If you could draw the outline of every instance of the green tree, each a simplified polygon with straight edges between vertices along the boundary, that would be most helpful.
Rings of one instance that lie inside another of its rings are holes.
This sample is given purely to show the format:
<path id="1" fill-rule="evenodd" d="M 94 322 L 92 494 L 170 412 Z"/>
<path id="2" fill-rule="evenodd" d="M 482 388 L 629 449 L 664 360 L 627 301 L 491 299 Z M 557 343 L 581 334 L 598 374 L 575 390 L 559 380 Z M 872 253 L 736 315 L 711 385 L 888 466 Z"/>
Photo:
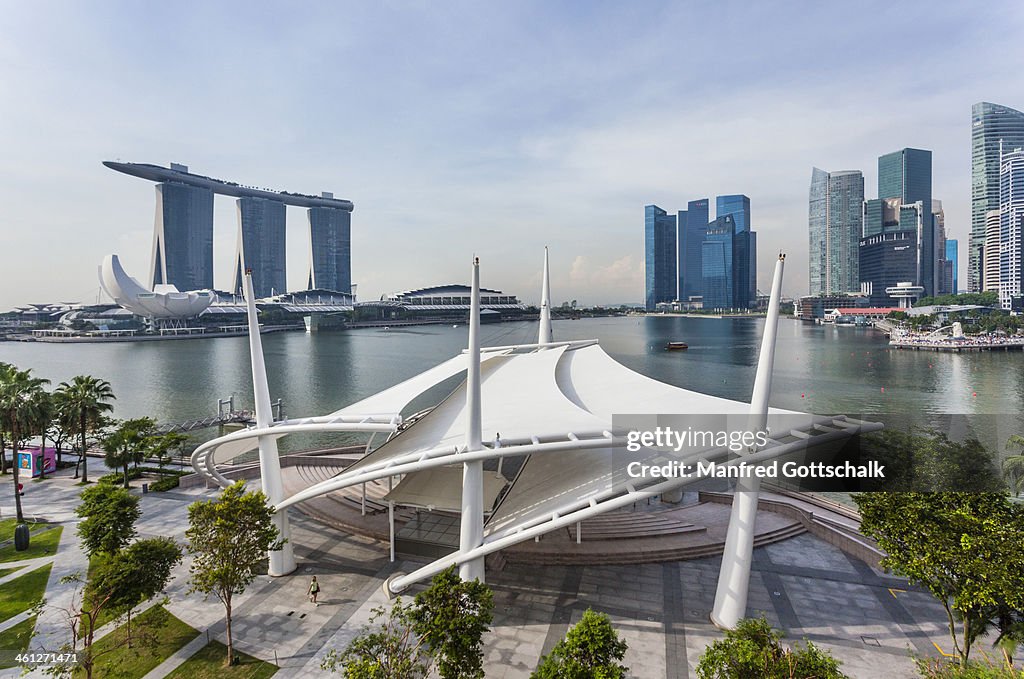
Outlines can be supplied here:
<path id="1" fill-rule="evenodd" d="M 18 459 L 19 446 L 22 439 L 35 435 L 44 430 L 48 423 L 49 411 L 44 394 L 44 385 L 50 383 L 46 379 L 32 377 L 30 370 L 19 370 L 7 363 L 0 367 L 0 428 L 7 432 L 12 442 L 13 480 L 17 520 L 20 524 L 24 519 L 20 491 L 20 479 Z"/>
<path id="2" fill-rule="evenodd" d="M 124 613 L 127 618 L 128 645 L 131 646 L 131 612 L 135 606 L 154 597 L 164 589 L 170 578 L 172 570 L 182 559 L 182 550 L 171 538 L 159 537 L 137 541 L 114 554 L 111 558 L 104 560 L 89 585 L 95 590 L 109 592 L 107 605 L 115 611 Z"/>
<path id="3" fill-rule="evenodd" d="M 82 585 L 74 602 L 67 612 L 75 639 L 82 642 L 77 661 L 87 678 L 91 678 L 99 658 L 126 645 L 152 646 L 157 642 L 159 630 L 167 619 L 166 612 L 151 616 L 145 625 L 127 625 L 125 636 L 110 637 L 115 642 L 102 650 L 94 649 L 95 634 L 102 613 L 112 610 L 125 615 L 144 597 L 151 598 L 165 588 L 173 568 L 181 559 L 181 550 L 168 538 L 164 537 L 138 541 L 104 561 L 94 572 L 88 584 L 84 583 L 80 573 L 62 578 L 62 584 L 78 583 Z"/>
<path id="4" fill-rule="evenodd" d="M 998 492 L 1005 489 L 1005 483 L 998 470 L 995 451 L 988 449 L 975 438 L 954 442 L 944 432 L 920 430 L 903 431 L 896 428 L 888 428 L 883 431 L 861 437 L 861 450 L 867 459 L 873 459 L 885 466 L 885 479 L 867 480 L 863 490 L 908 491 L 985 491 Z"/>
<path id="5" fill-rule="evenodd" d="M 369 623 L 340 655 L 333 648 L 325 656 L 320 668 L 334 672 L 341 668 L 346 679 L 419 679 L 426 676 L 430 669 L 431 659 L 421 639 L 413 633 L 413 617 L 414 605 L 406 605 L 399 597 L 388 612 L 384 607 L 374 607 Z"/>
<path id="6" fill-rule="evenodd" d="M 173 460 L 172 451 L 182 451 L 184 445 L 188 442 L 189 438 L 186 434 L 175 432 L 152 436 L 150 440 L 149 454 L 157 458 L 159 471 L 163 474 L 166 466 Z"/>
<path id="7" fill-rule="evenodd" d="M 74 437 L 75 427 L 75 414 L 65 398 L 66 394 L 58 389 L 51 394 L 52 418 L 47 433 L 54 444 L 57 466 L 61 466 L 63 449 L 66 443 Z"/>
<path id="8" fill-rule="evenodd" d="M 370 623 L 354 641 L 340 654 L 330 650 L 321 667 L 333 672 L 342 668 L 347 679 L 410 679 L 424 677 L 435 667 L 439 676 L 445 679 L 476 679 L 484 677 L 481 638 L 488 630 L 493 617 L 493 594 L 486 585 L 475 580 L 471 582 L 462 581 L 453 566 L 433 577 L 430 587 L 416 596 L 412 604 L 404 604 L 400 597 L 388 612 L 382 607 L 374 609 Z"/>
<path id="9" fill-rule="evenodd" d="M 268 559 L 267 552 L 282 547 L 278 532 L 272 521 L 274 509 L 267 504 L 266 496 L 260 491 L 246 492 L 244 483 L 239 481 L 226 488 L 218 499 L 196 502 L 189 506 L 189 527 L 186 532 L 190 551 L 194 557 L 191 567 L 191 591 L 215 595 L 225 606 L 227 645 L 227 664 L 233 664 L 233 653 L 231 625 L 233 596 L 243 592 L 256 576 L 256 568 Z"/>
<path id="10" fill-rule="evenodd" d="M 531 677 L 535 679 L 620 679 L 626 676 L 628 668 L 620 663 L 627 649 L 627 643 L 618 637 L 607 614 L 595 612 L 588 608 L 579 623 L 570 628 L 565 638 L 557 643 L 549 655 L 544 656 Z"/>
<path id="11" fill-rule="evenodd" d="M 1023 452 L 1006 457 L 1003 462 L 1003 471 L 1007 478 L 1013 495 L 1019 495 L 1021 486 L 1024 485 L 1024 436 L 1018 435 L 1011 435 L 1006 444 L 1006 450 L 1013 450 L 1018 449 Z"/>
<path id="12" fill-rule="evenodd" d="M 842 679 L 847 676 L 839 671 L 839 663 L 827 652 L 820 649 L 809 641 L 804 649 L 797 645 L 792 651 L 782 646 L 780 633 L 772 629 L 763 618 L 754 619 L 748 618 L 739 621 L 735 629 L 726 631 L 724 639 L 715 641 L 703 651 L 696 670 L 699 679 Z"/>
<path id="13" fill-rule="evenodd" d="M 435 576 L 430 587 L 415 597 L 415 606 L 412 612 L 413 630 L 427 646 L 442 679 L 482 679 L 483 675 L 482 635 L 489 630 L 493 617 L 493 594 L 487 586 L 477 580 L 470 582 L 463 581 L 453 566 Z"/>
<path id="14" fill-rule="evenodd" d="M 156 423 L 153 419 L 145 417 L 120 421 L 114 430 L 103 439 L 102 446 L 105 452 L 105 462 L 109 468 L 123 468 L 123 484 L 125 489 L 129 488 L 129 465 L 136 464 L 143 460 L 152 447 L 156 433 Z"/>
<path id="15" fill-rule="evenodd" d="M 77 530 L 82 542 L 84 550 L 89 557 L 99 553 L 113 555 L 125 547 L 136 535 L 135 523 L 141 514 L 138 497 L 131 495 L 128 491 L 110 484 L 102 483 L 85 489 L 81 494 L 81 502 L 75 509 L 76 514 L 83 519 L 79 524 Z"/>
<path id="16" fill-rule="evenodd" d="M 861 532 L 875 540 L 887 556 L 882 559 L 882 566 L 929 590 L 945 608 L 953 650 L 964 666 L 968 662 L 973 642 L 991 625 L 1002 626 L 1013 622 L 1006 612 L 1024 610 L 1024 506 L 1014 504 L 1002 493 L 931 493 L 859 493 L 855 498 L 862 517 Z"/>
<path id="17" fill-rule="evenodd" d="M 79 450 L 82 466 L 82 483 L 88 483 L 87 456 L 87 439 L 89 432 L 99 428 L 105 413 L 112 411 L 113 407 L 109 401 L 116 400 L 109 382 L 90 376 L 78 375 L 70 383 L 66 382 L 61 383 L 58 388 L 70 412 L 73 412 L 76 421 L 75 429 L 80 441 Z"/>

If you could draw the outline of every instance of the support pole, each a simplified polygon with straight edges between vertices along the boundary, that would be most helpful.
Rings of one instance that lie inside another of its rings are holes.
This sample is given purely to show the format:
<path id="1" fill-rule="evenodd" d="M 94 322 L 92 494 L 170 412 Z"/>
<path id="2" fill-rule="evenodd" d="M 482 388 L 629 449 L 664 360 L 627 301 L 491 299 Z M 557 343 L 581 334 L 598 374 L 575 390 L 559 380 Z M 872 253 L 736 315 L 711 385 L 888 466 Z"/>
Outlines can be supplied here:
<path id="1" fill-rule="evenodd" d="M 714 604 L 710 617 L 713 624 L 722 629 L 733 629 L 746 613 L 760 481 L 758 477 L 740 477 L 736 484 L 722 562 Z M 752 426 L 762 429 L 766 426 L 773 367 L 785 256 L 781 252 L 776 264 L 751 401 Z"/>
<path id="2" fill-rule="evenodd" d="M 364 481 L 361 485 L 361 515 L 364 516 L 366 515 L 366 484 Z"/>
<path id="3" fill-rule="evenodd" d="M 389 503 L 389 522 L 390 560 L 393 564 L 396 558 L 395 545 L 395 526 L 394 503 L 392 499 Z"/>
<path id="4" fill-rule="evenodd" d="M 553 336 L 551 322 L 551 311 L 550 288 L 548 254 L 548 248 L 545 246 L 544 255 L 544 263 L 542 275 L 542 288 L 540 310 L 540 323 L 538 340 L 538 344 L 547 344 L 553 342 Z"/>
<path id="5" fill-rule="evenodd" d="M 474 258 L 472 273 L 472 287 L 469 332 L 467 383 L 467 414 L 465 448 L 469 452 L 482 450 L 481 384 L 480 367 L 480 340 L 479 336 L 480 308 L 479 258 Z M 464 462 L 463 469 L 462 506 L 460 521 L 460 551 L 467 552 L 483 544 L 483 461 Z M 484 559 L 481 557 L 460 565 L 459 574 L 464 581 L 478 580 L 484 582 Z"/>
<path id="6" fill-rule="evenodd" d="M 253 289 L 251 271 L 247 270 L 244 279 L 244 288 L 246 300 L 255 407 L 256 427 L 261 430 L 269 428 L 273 421 L 272 408 Z M 276 439 L 266 435 L 258 437 L 259 460 L 262 489 L 271 506 L 276 506 L 285 499 Z M 278 529 L 279 537 L 284 543 L 281 549 L 269 552 L 268 574 L 272 576 L 283 576 L 296 569 L 292 544 L 290 540 L 290 528 L 287 509 L 275 511 L 273 522 Z"/>

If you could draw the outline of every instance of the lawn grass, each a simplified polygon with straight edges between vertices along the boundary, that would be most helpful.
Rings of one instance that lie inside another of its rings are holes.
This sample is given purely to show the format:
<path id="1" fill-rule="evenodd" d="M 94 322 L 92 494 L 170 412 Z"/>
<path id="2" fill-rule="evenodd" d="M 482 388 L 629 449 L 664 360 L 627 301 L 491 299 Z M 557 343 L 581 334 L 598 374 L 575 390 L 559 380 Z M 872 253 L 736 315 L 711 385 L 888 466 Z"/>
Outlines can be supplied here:
<path id="1" fill-rule="evenodd" d="M 16 567 L 13 568 L 0 569 L 0 578 L 4 577 L 16 571 L 21 569 Z"/>
<path id="2" fill-rule="evenodd" d="M 13 543 L 0 548 L 0 563 L 25 560 L 47 556 L 51 556 L 55 553 L 61 537 L 63 526 L 56 526 L 37 535 L 32 536 L 28 550 L 17 552 Z M 0 540 L 13 539 L 14 524 L 12 524 L 9 532 L 0 532 Z M 46 524 L 30 524 L 30 531 L 33 526 L 39 527 Z M 0 525 L 0 531 L 3 531 L 4 526 Z M 12 518 L 4 521 L 14 521 Z"/>
<path id="3" fill-rule="evenodd" d="M 37 603 L 44 596 L 52 565 L 51 563 L 0 585 L 0 621 L 6 620 L 17 614 L 27 610 Z"/>
<path id="4" fill-rule="evenodd" d="M 12 540 L 14 537 L 14 532 L 17 522 L 16 518 L 8 518 L 0 520 L 0 541 Z M 48 525 L 44 523 L 26 522 L 30 529 L 31 532 L 42 526 Z"/>
<path id="5" fill-rule="evenodd" d="M 166 622 L 156 635 L 158 642 L 156 646 L 146 647 L 135 644 L 130 648 L 123 643 L 125 630 L 123 625 L 93 643 L 95 662 L 93 673 L 94 679 L 104 679 L 104 677 L 142 677 L 169 657 L 177 650 L 198 636 L 199 632 L 171 614 L 165 611 L 162 606 L 156 606 L 132 618 L 133 632 L 138 624 L 144 624 L 155 616 L 166 614 Z M 80 669 L 75 671 L 74 678 L 85 677 L 85 672 Z"/>
<path id="6" fill-rule="evenodd" d="M 35 615 L 0 633 L 0 651 L 5 652 L 0 655 L 0 669 L 14 667 L 18 664 L 14 659 L 15 654 L 27 651 L 36 620 Z"/>
<path id="7" fill-rule="evenodd" d="M 235 650 L 235 655 L 239 657 L 239 664 L 229 667 L 224 666 L 228 650 L 225 645 L 216 641 L 211 641 L 168 675 L 167 679 L 218 679 L 222 677 L 238 679 L 266 679 L 276 673 L 278 667 Z"/>

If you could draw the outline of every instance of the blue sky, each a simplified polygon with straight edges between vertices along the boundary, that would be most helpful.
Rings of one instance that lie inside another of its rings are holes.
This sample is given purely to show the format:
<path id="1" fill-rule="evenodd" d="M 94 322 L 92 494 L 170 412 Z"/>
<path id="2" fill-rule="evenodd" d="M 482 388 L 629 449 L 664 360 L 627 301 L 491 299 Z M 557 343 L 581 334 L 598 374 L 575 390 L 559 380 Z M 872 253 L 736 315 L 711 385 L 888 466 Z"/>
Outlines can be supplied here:
<path id="1" fill-rule="evenodd" d="M 775 251 L 787 250 L 786 294 L 807 293 L 807 192 L 812 167 L 864 170 L 868 197 L 875 196 L 877 156 L 907 146 L 934 150 L 934 196 L 943 200 L 948 228 L 965 253 L 970 211 L 970 106 L 981 99 L 1024 109 L 1024 2 L 983 3 L 609 2 L 150 3 L 5 2 L 0 30 L 0 253 L 0 309 L 32 301 L 91 301 L 97 293 L 96 267 L 107 253 L 117 253 L 128 271 L 142 280 L 148 274 L 154 205 L 152 184 L 109 171 L 101 160 L 187 164 L 196 172 L 245 183 L 311 193 L 327 190 L 353 201 L 353 274 L 361 298 L 432 284 L 466 280 L 472 253 L 482 256 L 482 283 L 537 300 L 542 246 L 551 246 L 554 299 L 589 303 L 641 301 L 643 293 L 643 205 L 653 202 L 672 212 L 699 197 L 745 192 L 752 200 L 753 226 L 759 233 L 759 287 L 767 289 Z M 237 225 L 232 200 L 220 197 L 215 216 L 216 286 L 228 287 Z M 305 214 L 289 208 L 289 283 L 298 288 L 306 275 Z"/>

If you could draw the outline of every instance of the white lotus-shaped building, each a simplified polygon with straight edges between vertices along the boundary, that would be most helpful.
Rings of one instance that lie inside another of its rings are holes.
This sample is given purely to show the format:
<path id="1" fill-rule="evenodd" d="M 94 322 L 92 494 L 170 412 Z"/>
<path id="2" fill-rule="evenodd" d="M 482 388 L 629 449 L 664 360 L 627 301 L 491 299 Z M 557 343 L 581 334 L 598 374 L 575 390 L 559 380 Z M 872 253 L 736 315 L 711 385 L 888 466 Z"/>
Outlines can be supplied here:
<path id="1" fill-rule="evenodd" d="M 216 300 L 215 294 L 209 290 L 204 290 L 181 292 L 173 285 L 157 285 L 152 292 L 142 286 L 137 280 L 126 273 L 120 263 L 117 255 L 107 255 L 99 269 L 99 280 L 104 291 L 119 305 L 138 315 L 155 319 L 180 319 L 198 316 Z"/>

